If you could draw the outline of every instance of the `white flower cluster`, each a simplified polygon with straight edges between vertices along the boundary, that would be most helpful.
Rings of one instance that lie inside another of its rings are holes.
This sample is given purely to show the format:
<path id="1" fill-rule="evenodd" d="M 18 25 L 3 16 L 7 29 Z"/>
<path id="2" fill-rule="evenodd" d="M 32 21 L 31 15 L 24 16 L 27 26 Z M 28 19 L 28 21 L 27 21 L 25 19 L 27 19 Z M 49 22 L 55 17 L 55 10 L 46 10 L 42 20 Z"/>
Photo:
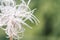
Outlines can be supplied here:
<path id="1" fill-rule="evenodd" d="M 22 25 L 26 25 L 27 27 L 32 28 L 25 22 L 28 20 L 30 20 L 33 24 L 35 21 L 36 25 L 39 21 L 33 14 L 34 10 L 37 10 L 35 9 L 31 10 L 29 7 L 29 4 L 31 0 L 27 1 L 29 2 L 27 3 L 23 0 L 20 1 L 22 2 L 18 5 L 16 5 L 16 1 L 14 0 L 0 0 L 0 28 L 2 28 L 8 36 L 8 37 L 12 37 L 11 36 L 15 39 L 17 39 L 22 38 L 24 30 L 24 27 L 23 29 Z M 6 28 L 3 28 L 3 25 L 6 25 Z"/>

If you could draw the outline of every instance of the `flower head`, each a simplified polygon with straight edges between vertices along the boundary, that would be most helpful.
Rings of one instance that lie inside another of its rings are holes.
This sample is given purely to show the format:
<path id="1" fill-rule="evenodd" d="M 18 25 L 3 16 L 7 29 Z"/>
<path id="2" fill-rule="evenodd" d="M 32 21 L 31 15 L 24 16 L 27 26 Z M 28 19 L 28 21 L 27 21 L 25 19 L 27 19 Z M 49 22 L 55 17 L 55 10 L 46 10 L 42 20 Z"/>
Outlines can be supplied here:
<path id="1" fill-rule="evenodd" d="M 29 7 L 29 4 L 31 0 L 27 1 L 29 2 L 27 3 L 23 0 L 20 1 L 22 2 L 18 5 L 16 5 L 16 1 L 14 0 L 0 0 L 0 28 L 1 28 L 6 31 L 4 32 L 9 36 L 7 37 L 11 37 L 11 36 L 15 39 L 23 38 L 21 37 L 24 35 L 22 35 L 24 31 L 24 27 L 23 29 L 22 25 L 26 25 L 27 27 L 32 28 L 25 22 L 28 20 L 30 20 L 33 24 L 35 21 L 36 25 L 39 21 L 33 14 L 36 9 L 31 10 Z M 1 27 L 4 25 L 6 25 L 6 28 Z M 34 21 L 33 22 L 33 20 L 34 20 Z M 20 35 L 20 36 L 19 37 L 19 35 Z"/>

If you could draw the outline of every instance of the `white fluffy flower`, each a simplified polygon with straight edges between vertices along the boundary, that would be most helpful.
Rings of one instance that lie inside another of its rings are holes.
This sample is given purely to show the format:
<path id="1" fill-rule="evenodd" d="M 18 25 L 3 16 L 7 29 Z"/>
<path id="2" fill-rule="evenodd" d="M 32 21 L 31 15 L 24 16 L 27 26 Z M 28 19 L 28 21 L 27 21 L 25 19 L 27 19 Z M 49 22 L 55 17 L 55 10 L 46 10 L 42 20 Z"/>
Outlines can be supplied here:
<path id="1" fill-rule="evenodd" d="M 22 38 L 24 30 L 24 27 L 23 29 L 22 25 L 26 25 L 27 27 L 31 28 L 28 24 L 27 25 L 25 21 L 30 20 L 33 24 L 35 21 L 36 25 L 39 21 L 33 14 L 34 10 L 37 10 L 35 9 L 31 10 L 29 7 L 29 4 L 31 0 L 29 0 L 27 4 L 26 3 L 24 0 L 21 0 L 21 3 L 18 5 L 17 6 L 15 0 L 0 0 L 0 28 L 2 28 L 4 31 L 5 29 L 5 31 L 9 38 L 10 37 L 12 36 L 15 40 L 16 39 Z M 4 28 L 1 26 L 6 25 L 6 28 Z M 33 20 L 34 20 L 34 21 L 33 22 Z"/>

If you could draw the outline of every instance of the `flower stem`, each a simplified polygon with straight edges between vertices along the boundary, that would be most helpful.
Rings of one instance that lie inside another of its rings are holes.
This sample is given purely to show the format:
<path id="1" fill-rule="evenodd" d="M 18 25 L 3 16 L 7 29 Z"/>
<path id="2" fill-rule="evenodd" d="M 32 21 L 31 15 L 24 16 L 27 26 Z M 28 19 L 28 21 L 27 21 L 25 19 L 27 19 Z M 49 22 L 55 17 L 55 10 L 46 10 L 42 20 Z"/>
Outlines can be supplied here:
<path id="1" fill-rule="evenodd" d="M 12 36 L 11 35 L 10 40 L 13 40 Z"/>

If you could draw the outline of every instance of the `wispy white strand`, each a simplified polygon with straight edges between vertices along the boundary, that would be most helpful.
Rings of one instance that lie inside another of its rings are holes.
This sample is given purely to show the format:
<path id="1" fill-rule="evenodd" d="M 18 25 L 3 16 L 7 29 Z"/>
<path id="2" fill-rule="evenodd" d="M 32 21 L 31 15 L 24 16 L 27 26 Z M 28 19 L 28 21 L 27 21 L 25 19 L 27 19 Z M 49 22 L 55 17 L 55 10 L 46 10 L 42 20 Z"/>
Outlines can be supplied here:
<path id="1" fill-rule="evenodd" d="M 28 6 L 30 4 L 31 0 L 29 0 L 27 4 Z"/>
<path id="2" fill-rule="evenodd" d="M 32 10 L 29 8 L 29 4 L 31 0 L 28 1 L 27 3 L 23 0 L 20 1 L 22 2 L 18 5 L 16 5 L 16 1 L 14 0 L 0 0 L 0 4 L 1 2 L 0 7 L 0 12 L 1 10 L 0 15 L 0 28 L 3 29 L 8 36 L 9 37 L 13 36 L 11 37 L 18 40 L 20 39 L 18 38 L 22 38 L 24 35 L 23 36 L 24 32 L 25 29 L 21 26 L 24 25 L 25 25 L 31 29 L 33 28 L 29 26 L 26 22 L 28 20 L 32 22 L 33 23 L 34 23 L 38 24 L 39 22 L 39 21 L 33 14 L 36 9 Z M 4 25 L 6 25 L 6 28 L 3 28 Z M 20 36 L 19 37 L 19 35 L 20 35 Z"/>

